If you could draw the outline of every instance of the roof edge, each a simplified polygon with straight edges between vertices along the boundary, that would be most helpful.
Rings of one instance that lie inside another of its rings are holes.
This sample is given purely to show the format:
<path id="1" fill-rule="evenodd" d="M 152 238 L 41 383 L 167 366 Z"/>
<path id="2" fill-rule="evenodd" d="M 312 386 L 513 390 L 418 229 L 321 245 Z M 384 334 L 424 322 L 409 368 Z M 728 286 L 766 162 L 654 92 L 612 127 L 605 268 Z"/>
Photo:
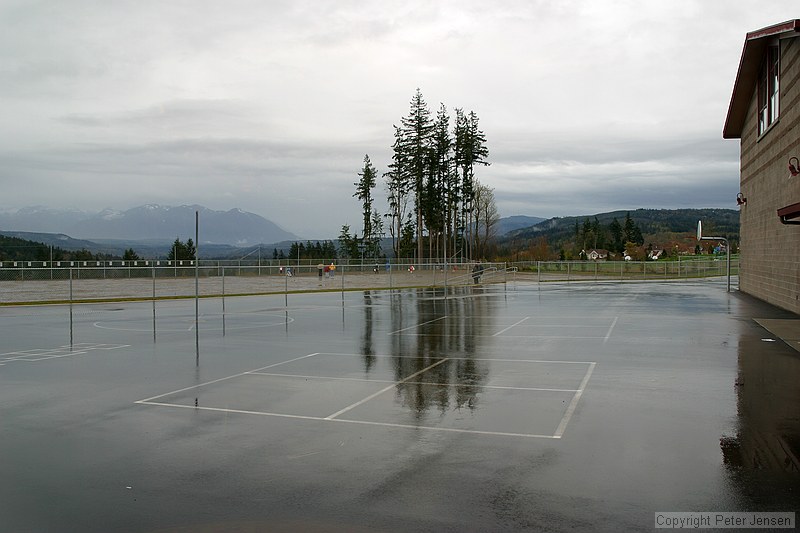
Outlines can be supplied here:
<path id="1" fill-rule="evenodd" d="M 800 19 L 795 19 L 763 28 L 746 34 L 746 40 L 750 40 L 762 38 L 780 34 L 788 32 L 800 30 Z"/>
<path id="2" fill-rule="evenodd" d="M 746 34 L 741 57 L 723 130 L 723 138 L 728 139 L 740 138 L 746 117 L 747 110 L 755 87 L 757 71 L 759 67 L 766 39 L 770 37 L 791 33 L 800 33 L 800 19 L 794 19 L 753 31 Z"/>

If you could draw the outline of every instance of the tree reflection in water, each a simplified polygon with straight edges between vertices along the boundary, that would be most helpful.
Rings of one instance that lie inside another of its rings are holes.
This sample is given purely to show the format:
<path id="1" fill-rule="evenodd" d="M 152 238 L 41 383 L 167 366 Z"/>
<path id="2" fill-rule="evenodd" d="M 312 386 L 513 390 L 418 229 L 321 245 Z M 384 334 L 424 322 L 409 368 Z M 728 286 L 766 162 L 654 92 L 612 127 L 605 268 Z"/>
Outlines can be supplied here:
<path id="1" fill-rule="evenodd" d="M 373 342 L 373 304 L 371 291 L 364 291 L 364 326 L 361 338 L 361 353 L 364 358 L 365 373 L 368 375 L 376 363 L 376 360 Z"/>
<path id="2" fill-rule="evenodd" d="M 482 336 L 480 332 L 491 330 L 493 318 L 490 298 L 477 296 L 468 288 L 455 294 L 451 291 L 446 299 L 442 290 L 434 290 L 411 292 L 405 291 L 392 294 L 389 308 L 390 332 L 390 360 L 394 367 L 394 377 L 397 382 L 396 399 L 403 405 L 409 408 L 418 421 L 434 407 L 442 414 L 452 410 L 468 409 L 472 411 L 478 408 L 479 397 L 488 378 L 490 366 L 486 360 L 480 360 L 484 352 L 483 345 L 488 337 Z M 364 295 L 364 328 L 361 339 L 361 352 L 367 374 L 374 367 L 376 358 L 374 354 L 372 295 L 367 291 Z M 418 376 L 410 377 L 446 359 L 446 361 L 427 370 Z"/>

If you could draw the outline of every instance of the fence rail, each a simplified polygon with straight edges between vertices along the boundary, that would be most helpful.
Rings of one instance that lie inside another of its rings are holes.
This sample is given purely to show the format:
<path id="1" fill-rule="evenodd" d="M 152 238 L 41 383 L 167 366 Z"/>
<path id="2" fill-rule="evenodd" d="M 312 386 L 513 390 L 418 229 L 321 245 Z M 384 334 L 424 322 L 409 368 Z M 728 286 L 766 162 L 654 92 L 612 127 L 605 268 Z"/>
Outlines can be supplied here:
<path id="1" fill-rule="evenodd" d="M 643 262 L 627 261 L 597 261 L 515 262 L 508 265 L 518 268 L 518 277 L 529 280 L 533 275 L 538 282 L 554 281 L 631 280 L 686 279 L 723 276 L 727 275 L 727 264 L 725 258 L 715 259 L 696 259 L 680 261 L 647 261 Z M 731 259 L 731 276 L 737 276 L 739 269 L 739 259 Z"/>
<path id="2" fill-rule="evenodd" d="M 448 264 L 434 261 L 415 263 L 405 262 L 377 263 L 348 261 L 335 263 L 336 269 L 329 272 L 324 266 L 331 262 L 305 261 L 298 262 L 228 261 L 164 261 L 64 261 L 60 262 L 8 261 L 0 262 L 0 303 L 40 302 L 191 297 L 197 292 L 200 296 L 214 296 L 367 289 L 379 290 L 412 287 L 439 287 L 464 286 L 476 283 L 476 273 L 481 284 L 506 283 L 529 283 L 684 279 L 724 276 L 726 272 L 726 261 L 713 259 L 667 262 L 601 262 L 579 261 L 491 263 L 479 264 L 479 273 L 473 270 L 475 263 Z M 731 263 L 732 275 L 738 274 L 738 259 Z"/>

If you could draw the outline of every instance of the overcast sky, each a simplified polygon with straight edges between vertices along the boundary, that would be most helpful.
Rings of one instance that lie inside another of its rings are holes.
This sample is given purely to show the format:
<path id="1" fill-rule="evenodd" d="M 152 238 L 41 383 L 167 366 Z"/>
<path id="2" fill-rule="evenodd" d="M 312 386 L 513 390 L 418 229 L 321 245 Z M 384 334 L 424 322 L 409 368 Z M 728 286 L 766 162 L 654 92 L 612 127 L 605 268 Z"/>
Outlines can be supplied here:
<path id="1" fill-rule="evenodd" d="M 393 128 L 407 112 L 417 87 L 434 113 L 441 103 L 476 113 L 487 139 L 491 166 L 478 169 L 478 180 L 494 189 L 501 216 L 522 215 L 545 217 L 592 214 L 617 209 L 737 206 L 739 141 L 722 139 L 721 134 L 746 32 L 800 16 L 797 0 L 671 0 L 371 1 L 170 1 L 0 0 L 0 208 L 6 210 L 35 205 L 86 210 L 124 209 L 148 203 L 167 205 L 200 204 L 220 211 L 238 207 L 261 215 L 303 238 L 335 238 L 344 223 L 360 234 L 360 204 L 351 196 L 366 153 L 382 175 L 390 161 Z M 385 189 L 382 181 L 374 191 L 380 209 L 385 209 Z"/>

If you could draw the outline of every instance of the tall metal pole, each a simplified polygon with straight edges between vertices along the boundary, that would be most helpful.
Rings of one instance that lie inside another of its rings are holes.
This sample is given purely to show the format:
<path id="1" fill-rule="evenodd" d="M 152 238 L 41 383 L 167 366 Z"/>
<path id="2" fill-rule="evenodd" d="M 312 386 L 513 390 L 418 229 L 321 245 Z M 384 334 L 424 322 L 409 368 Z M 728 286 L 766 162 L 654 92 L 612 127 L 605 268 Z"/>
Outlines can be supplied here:
<path id="1" fill-rule="evenodd" d="M 195 224 L 195 319 L 196 348 L 197 352 L 198 361 L 199 363 L 199 211 L 196 211 Z"/>
<path id="2" fill-rule="evenodd" d="M 731 270 L 730 255 L 731 255 L 729 242 L 726 239 L 727 261 L 727 292 L 730 292 L 731 278 Z"/>
<path id="3" fill-rule="evenodd" d="M 154 343 L 156 340 L 156 270 L 155 261 L 153 261 L 152 268 L 152 289 L 153 297 L 152 302 L 153 324 L 153 337 Z"/>
<path id="4" fill-rule="evenodd" d="M 196 310 L 199 310 L 199 211 L 196 211 L 195 230 L 195 290 Z"/>

